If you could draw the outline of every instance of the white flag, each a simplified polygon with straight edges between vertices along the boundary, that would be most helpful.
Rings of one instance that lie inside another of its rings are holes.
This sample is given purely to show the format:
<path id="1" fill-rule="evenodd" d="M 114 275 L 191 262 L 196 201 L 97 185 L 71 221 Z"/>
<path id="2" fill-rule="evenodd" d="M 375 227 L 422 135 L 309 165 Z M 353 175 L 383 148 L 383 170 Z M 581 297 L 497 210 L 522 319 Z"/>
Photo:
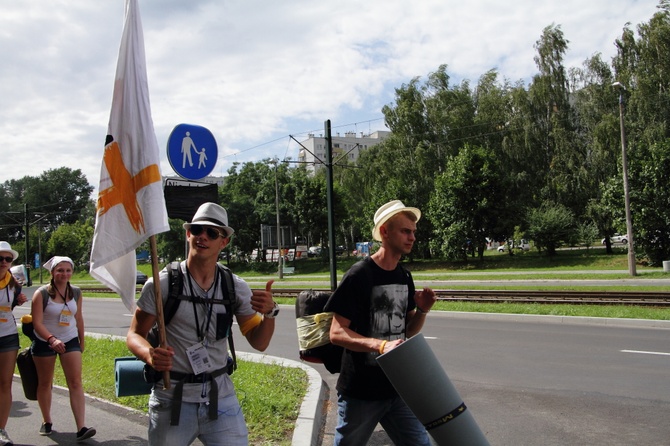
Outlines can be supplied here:
<path id="1" fill-rule="evenodd" d="M 167 212 L 163 193 L 159 151 L 151 116 L 142 27 L 137 0 L 126 0 L 125 20 L 117 66 L 110 117 L 101 170 L 95 229 L 91 254 L 90 271 L 92 276 L 109 287 L 121 296 L 126 307 L 132 311 L 135 306 L 136 274 L 136 248 L 151 236 L 169 230 Z"/>

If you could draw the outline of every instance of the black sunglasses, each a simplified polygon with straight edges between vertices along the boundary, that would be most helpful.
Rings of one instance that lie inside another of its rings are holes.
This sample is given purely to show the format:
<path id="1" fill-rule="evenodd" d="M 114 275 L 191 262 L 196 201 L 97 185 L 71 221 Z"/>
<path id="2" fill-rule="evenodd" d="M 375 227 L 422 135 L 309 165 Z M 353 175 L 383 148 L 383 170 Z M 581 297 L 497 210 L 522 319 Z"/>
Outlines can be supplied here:
<path id="1" fill-rule="evenodd" d="M 205 229 L 208 239 L 215 240 L 222 236 L 223 238 L 227 237 L 218 230 L 213 227 L 194 224 L 192 224 L 189 229 L 192 235 L 198 236 L 202 234 Z"/>
<path id="2" fill-rule="evenodd" d="M 14 259 L 12 258 L 14 257 L 8 256 L 6 257 L 0 257 L 0 260 L 3 260 L 7 262 L 8 263 L 12 263 Z"/>

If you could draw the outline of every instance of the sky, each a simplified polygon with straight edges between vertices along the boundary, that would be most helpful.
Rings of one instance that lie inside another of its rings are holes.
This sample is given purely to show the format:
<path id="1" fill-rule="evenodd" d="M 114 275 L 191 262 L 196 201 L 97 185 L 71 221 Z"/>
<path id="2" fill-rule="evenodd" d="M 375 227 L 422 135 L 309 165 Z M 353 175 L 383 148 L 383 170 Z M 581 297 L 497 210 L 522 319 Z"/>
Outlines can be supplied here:
<path id="1" fill-rule="evenodd" d="M 333 136 L 350 131 L 368 133 L 385 129 L 381 107 L 394 103 L 395 89 L 417 77 L 423 81 L 444 63 L 454 85 L 468 79 L 473 86 L 489 69 L 496 69 L 504 79 L 529 82 L 536 72 L 534 46 L 546 26 L 559 24 L 570 45 L 564 61 L 566 67 L 581 67 L 584 60 L 599 52 L 607 62 L 616 54 L 614 43 L 628 22 L 634 31 L 638 24 L 648 22 L 657 10 L 655 0 L 517 0 L 510 2 L 495 0 L 420 0 L 313 1 L 301 0 L 139 0 L 144 37 L 152 115 L 161 157 L 162 175 L 175 175 L 167 156 L 167 140 L 174 127 L 182 123 L 204 126 L 213 133 L 220 154 L 211 175 L 223 176 L 235 162 L 255 162 L 271 158 L 297 160 L 299 146 L 289 135 L 304 141 L 308 133 L 323 134 L 325 121 L 330 119 Z M 0 171 L 0 183 L 64 166 L 80 170 L 97 191 L 124 16 L 125 0 L 0 0 Z"/>

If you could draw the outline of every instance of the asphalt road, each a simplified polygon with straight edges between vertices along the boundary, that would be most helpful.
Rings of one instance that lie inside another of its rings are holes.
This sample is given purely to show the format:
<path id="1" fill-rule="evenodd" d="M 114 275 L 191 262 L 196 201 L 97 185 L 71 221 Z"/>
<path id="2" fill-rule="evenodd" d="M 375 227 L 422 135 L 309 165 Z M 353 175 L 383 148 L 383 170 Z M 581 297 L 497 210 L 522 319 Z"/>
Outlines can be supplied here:
<path id="1" fill-rule="evenodd" d="M 578 318 L 486 315 L 431 312 L 422 331 L 443 367 L 492 445 L 670 445 L 670 323 L 660 323 L 658 327 L 625 326 Z M 125 335 L 131 317 L 118 299 L 87 299 L 85 303 L 86 331 Z M 293 307 L 283 305 L 275 335 L 266 355 L 292 359 L 299 358 Z M 334 403 L 336 375 L 331 375 L 321 366 L 316 366 L 330 390 L 329 403 Z M 323 435 L 323 445 L 331 444 L 335 417 L 330 409 Z M 377 431 L 369 445 L 391 444 L 383 432 Z M 238 351 L 253 351 L 239 334 L 235 339 Z M 14 313 L 19 316 L 29 308 L 17 308 Z"/>

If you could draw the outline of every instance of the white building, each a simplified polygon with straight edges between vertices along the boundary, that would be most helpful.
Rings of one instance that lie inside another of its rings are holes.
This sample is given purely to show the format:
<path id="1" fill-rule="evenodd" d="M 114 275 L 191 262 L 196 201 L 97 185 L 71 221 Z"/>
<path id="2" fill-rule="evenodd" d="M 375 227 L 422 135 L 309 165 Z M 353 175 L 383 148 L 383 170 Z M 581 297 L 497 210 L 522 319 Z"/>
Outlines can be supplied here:
<path id="1" fill-rule="evenodd" d="M 354 132 L 347 132 L 342 136 L 338 133 L 332 136 L 332 143 L 333 151 L 332 160 L 334 164 L 347 162 L 355 162 L 358 158 L 360 153 L 368 148 L 380 143 L 390 135 L 391 131 L 377 131 L 367 135 L 361 132 L 360 137 Z M 314 134 L 309 134 L 308 139 L 300 142 L 305 147 L 300 149 L 298 156 L 298 161 L 306 164 L 307 169 L 313 173 L 324 167 L 326 160 L 326 138 L 321 135 L 315 138 Z"/>

